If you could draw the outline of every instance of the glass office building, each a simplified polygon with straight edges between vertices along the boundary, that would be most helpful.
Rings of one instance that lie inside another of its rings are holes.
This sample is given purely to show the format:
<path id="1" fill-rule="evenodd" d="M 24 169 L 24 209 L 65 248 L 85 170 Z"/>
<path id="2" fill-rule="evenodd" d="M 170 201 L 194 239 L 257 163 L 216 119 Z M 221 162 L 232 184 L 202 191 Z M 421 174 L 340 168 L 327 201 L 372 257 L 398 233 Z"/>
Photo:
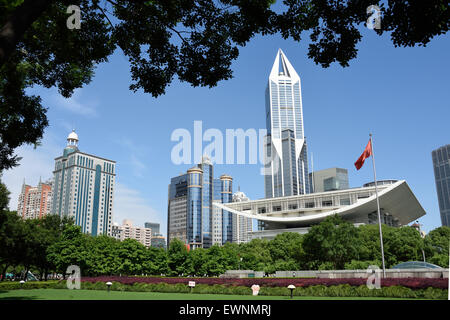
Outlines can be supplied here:
<path id="1" fill-rule="evenodd" d="M 221 215 L 222 213 L 222 224 L 221 228 L 222 232 L 222 244 L 233 241 L 233 219 L 236 219 L 232 213 L 222 209 Z M 220 180 L 220 197 L 221 203 L 228 203 L 232 202 L 232 177 L 227 175 L 222 175 L 219 180 Z"/>
<path id="2" fill-rule="evenodd" d="M 450 226 L 450 145 L 447 145 L 432 151 L 432 157 L 437 193 L 439 206 L 441 218 L 442 226 Z"/>
<path id="3" fill-rule="evenodd" d="M 150 228 L 152 231 L 152 235 L 159 234 L 160 232 L 160 224 L 158 223 L 149 222 L 145 222 L 144 224 L 145 228 Z"/>
<path id="4" fill-rule="evenodd" d="M 317 193 L 324 192 L 349 189 L 348 169 L 340 168 L 331 168 L 323 170 L 317 171 L 310 173 L 311 188 L 311 192 Z"/>
<path id="5" fill-rule="evenodd" d="M 169 187 L 168 212 L 168 246 L 174 238 L 179 239 L 191 248 L 203 247 L 204 248 L 209 248 L 215 243 L 221 244 L 232 241 L 232 214 L 224 210 L 214 210 L 212 203 L 214 201 L 225 203 L 231 202 L 232 192 L 232 178 L 227 175 L 223 175 L 218 179 L 214 179 L 214 168 L 209 158 L 205 156 L 200 164 L 188 170 L 187 173 L 171 179 Z M 219 239 L 214 242 L 213 235 L 219 233 Z M 215 218 L 220 220 L 220 224 L 214 223 Z M 215 228 L 220 228 L 220 230 L 215 230 Z"/>
<path id="6" fill-rule="evenodd" d="M 265 194 L 266 198 L 297 195 L 310 193 L 310 185 L 307 156 L 307 146 L 304 134 L 300 78 L 281 49 L 279 49 L 269 77 L 269 81 L 266 90 L 266 125 L 268 134 L 265 143 L 266 170 L 265 181 Z"/>

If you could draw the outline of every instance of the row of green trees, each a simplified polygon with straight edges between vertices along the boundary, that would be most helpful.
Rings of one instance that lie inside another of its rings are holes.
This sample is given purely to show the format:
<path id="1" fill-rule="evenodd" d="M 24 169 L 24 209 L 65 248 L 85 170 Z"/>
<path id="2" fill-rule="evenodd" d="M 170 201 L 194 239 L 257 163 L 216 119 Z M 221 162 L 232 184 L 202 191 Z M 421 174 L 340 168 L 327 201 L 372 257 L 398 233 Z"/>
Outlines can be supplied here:
<path id="1" fill-rule="evenodd" d="M 272 241 L 256 239 L 244 244 L 227 243 L 223 246 L 213 246 L 207 249 L 200 248 L 189 251 L 180 240 L 172 240 L 167 250 L 160 248 L 147 248 L 136 240 L 129 239 L 122 242 L 104 235 L 94 237 L 83 233 L 71 220 L 54 215 L 48 215 L 44 218 L 23 220 L 16 212 L 6 210 L 7 197 L 1 196 L 5 192 L 0 192 L 0 264 L 3 278 L 7 270 L 32 270 L 43 277 L 52 272 L 64 274 L 69 265 L 79 265 L 83 276 L 118 275 L 214 276 L 222 274 L 227 270 L 241 269 L 263 271 L 269 274 L 279 270 L 362 269 L 374 264 L 381 267 L 381 258 L 378 225 L 366 225 L 357 227 L 337 216 L 329 217 L 321 223 L 312 227 L 306 235 L 286 232 L 278 235 Z M 386 265 L 387 269 L 401 262 L 425 260 L 443 267 L 448 267 L 450 227 L 440 227 L 431 232 L 423 239 L 417 230 L 411 227 L 394 228 L 382 225 Z"/>
<path id="2" fill-rule="evenodd" d="M 94 237 L 82 233 L 80 228 L 69 221 L 60 220 L 58 216 L 50 215 L 40 220 L 23 220 L 13 212 L 2 213 L 2 220 L 6 216 L 7 223 L 1 223 L 1 260 L 4 273 L 8 267 L 22 266 L 26 269 L 36 270 L 43 275 L 53 272 L 64 274 L 69 265 L 79 265 L 84 276 L 109 275 L 124 275 L 211 276 L 217 276 L 231 269 L 245 269 L 265 271 L 270 274 L 277 270 L 326 269 L 348 269 L 365 268 L 369 265 L 374 264 L 381 266 L 379 239 L 377 226 L 368 225 L 357 228 L 337 216 L 329 218 L 311 229 L 309 233 L 303 236 L 296 233 L 282 233 L 271 241 L 255 239 L 248 243 L 238 245 L 230 243 L 205 249 L 201 248 L 188 251 L 182 242 L 177 240 L 172 241 L 167 251 L 161 248 L 147 248 L 137 241 L 130 239 L 121 242 L 105 235 Z M 431 231 L 423 240 L 416 229 L 410 227 L 396 228 L 383 226 L 386 266 L 390 267 L 398 263 L 413 260 L 422 260 L 425 255 L 426 261 L 448 268 L 448 245 L 450 237 L 450 227 L 441 227 Z"/>

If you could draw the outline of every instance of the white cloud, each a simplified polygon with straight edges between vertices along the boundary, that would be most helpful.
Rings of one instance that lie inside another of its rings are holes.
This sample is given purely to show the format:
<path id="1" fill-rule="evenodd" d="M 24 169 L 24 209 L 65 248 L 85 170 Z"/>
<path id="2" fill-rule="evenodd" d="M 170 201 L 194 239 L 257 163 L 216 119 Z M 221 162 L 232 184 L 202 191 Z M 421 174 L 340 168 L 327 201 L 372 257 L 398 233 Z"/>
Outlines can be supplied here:
<path id="1" fill-rule="evenodd" d="M 161 224 L 160 229 L 161 233 L 165 234 L 166 223 L 163 216 L 156 210 L 150 206 L 150 205 L 143 195 L 137 190 L 116 182 L 114 196 L 115 197 L 114 206 L 113 221 L 121 224 L 124 219 L 131 219 L 134 225 L 143 227 L 145 222 L 156 222 Z"/>
<path id="2" fill-rule="evenodd" d="M 68 133 L 69 133 L 74 129 L 76 129 L 74 123 L 70 123 L 67 121 L 63 119 L 55 119 L 55 120 L 51 122 L 55 123 L 58 126 L 63 129 Z"/>
<path id="3" fill-rule="evenodd" d="M 23 181 L 25 179 L 26 183 L 33 186 L 38 184 L 40 178 L 44 181 L 53 177 L 54 159 L 61 154 L 63 148 L 55 142 L 57 140 L 50 134 L 45 134 L 42 144 L 35 149 L 31 146 L 28 145 L 20 147 L 16 150 L 16 154 L 22 158 L 18 166 L 4 172 L 2 179 L 11 193 L 9 206 L 10 210 L 16 210 L 17 208 L 19 194 L 20 194 Z"/>
<path id="4" fill-rule="evenodd" d="M 63 108 L 73 113 L 88 117 L 93 117 L 97 116 L 96 108 L 98 105 L 98 101 L 85 101 L 81 102 L 82 98 L 81 90 L 76 90 L 70 98 L 65 98 L 57 93 L 51 95 L 51 99 L 53 103 L 58 107 Z"/>
<path id="5" fill-rule="evenodd" d="M 142 155 L 142 150 L 145 149 L 140 147 L 130 140 L 125 138 L 122 138 L 119 140 L 114 141 L 121 146 L 127 149 L 127 154 L 129 154 L 129 161 L 125 163 L 130 166 L 130 168 L 132 173 L 135 177 L 140 178 L 144 177 L 144 173 L 147 169 L 146 165 L 140 158 Z"/>
<path id="6" fill-rule="evenodd" d="M 131 163 L 133 175 L 137 177 L 141 178 L 145 175 L 143 175 L 143 171 L 146 170 L 146 165 L 141 161 L 133 154 L 131 154 Z"/>

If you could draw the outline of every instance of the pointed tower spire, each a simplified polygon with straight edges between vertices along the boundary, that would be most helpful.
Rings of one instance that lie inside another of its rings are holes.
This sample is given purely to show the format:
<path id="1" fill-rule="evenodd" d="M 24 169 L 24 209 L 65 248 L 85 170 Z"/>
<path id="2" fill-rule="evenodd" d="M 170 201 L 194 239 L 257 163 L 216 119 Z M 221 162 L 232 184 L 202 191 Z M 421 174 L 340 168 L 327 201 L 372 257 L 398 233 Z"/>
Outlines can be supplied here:
<path id="1" fill-rule="evenodd" d="M 286 77 L 291 78 L 294 82 L 299 80 L 299 77 L 297 73 L 289 61 L 284 53 L 281 49 L 278 49 L 272 69 L 270 75 L 270 79 L 272 79 L 275 81 L 281 77 Z"/>

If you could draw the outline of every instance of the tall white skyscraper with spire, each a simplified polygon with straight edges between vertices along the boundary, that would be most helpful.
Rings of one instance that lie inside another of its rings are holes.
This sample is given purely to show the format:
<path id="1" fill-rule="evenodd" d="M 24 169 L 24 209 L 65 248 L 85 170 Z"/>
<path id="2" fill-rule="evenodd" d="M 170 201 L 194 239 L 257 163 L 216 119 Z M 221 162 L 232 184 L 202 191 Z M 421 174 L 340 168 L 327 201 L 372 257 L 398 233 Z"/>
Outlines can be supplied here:
<path id="1" fill-rule="evenodd" d="M 268 135 L 265 142 L 266 154 L 265 194 L 266 198 L 296 195 L 310 193 L 310 186 L 307 156 L 307 146 L 304 133 L 301 88 L 301 81 L 299 76 L 281 49 L 279 48 L 270 74 L 266 92 L 266 123 Z"/>
<path id="2" fill-rule="evenodd" d="M 81 226 L 82 232 L 91 234 L 95 236 L 101 234 L 111 235 L 112 227 L 113 201 L 113 194 L 115 178 L 115 161 L 102 158 L 82 152 L 78 149 L 78 135 L 73 131 L 67 136 L 67 145 L 63 152 L 63 155 L 55 159 L 55 164 L 53 188 L 52 213 L 62 216 L 68 216 L 73 218 L 76 225 Z"/>

